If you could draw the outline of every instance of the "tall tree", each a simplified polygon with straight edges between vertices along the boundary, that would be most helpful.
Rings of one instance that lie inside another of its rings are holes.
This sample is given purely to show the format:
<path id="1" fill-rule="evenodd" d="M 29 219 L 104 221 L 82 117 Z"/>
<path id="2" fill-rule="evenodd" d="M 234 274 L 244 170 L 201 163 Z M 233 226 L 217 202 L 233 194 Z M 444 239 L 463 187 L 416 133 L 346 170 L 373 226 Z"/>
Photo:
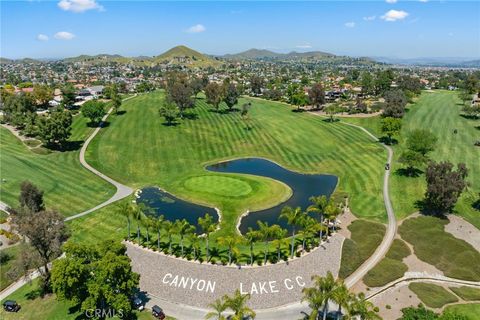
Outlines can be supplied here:
<path id="1" fill-rule="evenodd" d="M 241 96 L 237 87 L 234 83 L 229 82 L 225 84 L 223 101 L 224 101 L 230 111 L 232 110 L 234 106 L 238 103 L 238 98 Z"/>
<path id="2" fill-rule="evenodd" d="M 392 138 L 400 132 L 402 124 L 401 119 L 392 117 L 386 117 L 381 120 L 380 126 L 380 130 L 382 133 L 387 135 L 388 139 L 388 144 L 392 144 L 393 140 Z"/>
<path id="3" fill-rule="evenodd" d="M 323 225 L 325 210 L 328 205 L 328 201 L 327 197 L 325 195 L 321 196 L 311 197 L 309 199 L 312 204 L 307 208 L 307 212 L 312 212 L 320 216 L 320 223 L 321 227 L 323 227 Z M 319 234 L 319 245 L 321 244 L 323 236 L 322 233 L 324 228 L 321 228 L 320 227 Z"/>
<path id="4" fill-rule="evenodd" d="M 42 277 L 42 288 L 43 292 L 48 292 L 50 285 L 50 273 L 49 262 L 61 254 L 61 245 L 67 238 L 67 231 L 64 222 L 64 217 L 56 211 L 50 210 L 36 212 L 26 212 L 16 215 L 13 221 L 16 228 L 19 233 L 27 238 L 30 246 L 32 246 L 39 255 L 42 267 L 38 269 Z"/>
<path id="5" fill-rule="evenodd" d="M 176 220 L 174 224 L 176 233 L 178 233 L 180 236 L 181 255 L 183 258 L 184 252 L 184 240 L 185 236 L 194 232 L 195 228 L 195 227 L 189 224 L 186 219 L 181 219 L 183 220 Z"/>
<path id="6" fill-rule="evenodd" d="M 426 172 L 427 190 L 425 194 L 425 202 L 428 208 L 438 213 L 450 212 L 452 210 L 461 194 L 467 185 L 466 180 L 468 173 L 466 166 L 462 163 L 458 163 L 456 172 L 453 169 L 453 164 L 449 162 L 442 162 L 438 163 L 432 162 L 428 165 Z"/>
<path id="7" fill-rule="evenodd" d="M 205 88 L 205 93 L 207 101 L 210 104 L 218 111 L 219 110 L 219 106 L 223 98 L 224 92 L 222 85 L 219 84 L 214 82 L 210 82 Z"/>
<path id="8" fill-rule="evenodd" d="M 408 149 L 419 153 L 423 156 L 425 156 L 434 150 L 437 140 L 436 136 L 429 130 L 425 129 L 415 129 L 409 133 L 406 144 Z"/>
<path id="9" fill-rule="evenodd" d="M 131 204 L 127 202 L 123 202 L 123 203 L 117 206 L 116 211 L 121 215 L 125 217 L 127 221 L 127 239 L 130 240 L 131 234 L 131 223 L 132 209 Z"/>
<path id="10" fill-rule="evenodd" d="M 24 181 L 21 183 L 20 190 L 19 202 L 21 208 L 26 208 L 32 212 L 38 212 L 44 210 L 45 208 L 43 197 L 44 192 L 37 187 L 29 181 Z"/>
<path id="11" fill-rule="evenodd" d="M 63 86 L 61 90 L 62 94 L 62 103 L 63 107 L 71 107 L 75 101 L 76 91 L 76 90 L 72 84 L 70 83 L 68 83 L 64 86 Z"/>
<path id="12" fill-rule="evenodd" d="M 217 227 L 217 223 L 213 222 L 213 217 L 211 216 L 207 213 L 202 219 L 202 217 L 198 218 L 198 224 L 201 228 L 203 233 L 205 234 L 206 242 L 206 258 L 208 262 L 209 260 L 209 237 L 211 233 L 215 231 Z"/>
<path id="13" fill-rule="evenodd" d="M 400 90 L 390 90 L 384 93 L 385 104 L 383 114 L 384 117 L 402 118 L 405 112 L 405 107 L 407 103 L 407 100 L 404 93 Z"/>
<path id="14" fill-rule="evenodd" d="M 228 264 L 232 264 L 232 259 L 234 254 L 238 254 L 238 248 L 236 247 L 240 242 L 241 244 L 241 238 L 238 237 L 233 235 L 228 235 L 230 236 L 226 236 L 217 238 L 218 245 L 225 246 L 228 248 L 228 260 L 229 258 Z"/>
<path id="15" fill-rule="evenodd" d="M 114 109 L 116 114 L 118 114 L 118 111 L 122 104 L 122 99 L 118 91 L 118 88 L 116 84 L 114 84 L 111 88 L 111 93 L 110 91 L 111 96 L 112 106 Z"/>
<path id="16" fill-rule="evenodd" d="M 66 258 L 54 261 L 52 271 L 52 287 L 59 300 L 69 300 L 80 305 L 81 311 L 94 310 L 101 310 L 106 313 L 109 309 L 122 310 L 125 318 L 130 318 L 132 314 L 131 295 L 138 288 L 139 280 L 139 275 L 133 272 L 129 258 L 126 254 L 126 248 L 118 242 L 106 241 L 97 246 L 75 245 L 65 246 Z"/>
<path id="17" fill-rule="evenodd" d="M 254 75 L 250 78 L 250 87 L 252 92 L 256 95 L 260 95 L 264 86 L 264 80 L 260 76 Z"/>
<path id="18" fill-rule="evenodd" d="M 83 116 L 89 119 L 91 124 L 99 124 L 102 118 L 106 113 L 105 108 L 105 103 L 98 100 L 89 100 L 82 105 L 81 110 Z"/>
<path id="19" fill-rule="evenodd" d="M 180 113 L 178 107 L 173 103 L 167 100 L 163 102 L 163 103 L 159 110 L 159 112 L 160 116 L 164 117 L 166 124 L 170 126 L 174 124 Z"/>
<path id="20" fill-rule="evenodd" d="M 304 213 L 303 212 L 300 207 L 298 207 L 294 209 L 289 206 L 285 206 L 282 210 L 280 216 L 280 218 L 286 219 L 288 224 L 292 227 L 291 253 L 290 255 L 292 259 L 294 256 L 295 245 L 296 227 L 299 225 Z"/>
<path id="21" fill-rule="evenodd" d="M 250 265 L 253 265 L 254 258 L 253 253 L 253 248 L 254 244 L 260 237 L 259 233 L 255 230 L 253 230 L 250 226 L 244 236 L 245 240 L 249 246 L 250 250 Z"/>
<path id="22" fill-rule="evenodd" d="M 315 108 L 315 109 L 320 110 L 325 103 L 326 102 L 325 97 L 325 92 L 321 83 L 315 83 L 308 91 L 308 99 L 311 105 L 312 104 Z"/>
<path id="23" fill-rule="evenodd" d="M 174 73 L 168 76 L 166 88 L 167 100 L 174 103 L 178 107 L 180 112 L 180 116 L 182 116 L 186 109 L 194 107 L 195 103 L 194 99 L 192 98 L 193 92 L 192 88 L 186 74 L 180 73 Z"/>
<path id="24" fill-rule="evenodd" d="M 37 131 L 40 138 L 44 144 L 48 147 L 57 146 L 63 148 L 71 135 L 72 116 L 70 112 L 61 110 L 60 109 L 52 112 L 49 117 L 40 117 L 38 122 Z"/>
<path id="25" fill-rule="evenodd" d="M 271 230 L 272 230 L 268 223 L 268 222 L 257 221 L 257 223 L 259 227 L 258 231 L 261 238 L 264 242 L 264 264 L 268 263 L 267 262 L 268 254 L 268 243 L 271 236 Z"/>
<path id="26" fill-rule="evenodd" d="M 206 84 L 205 84 L 203 79 L 199 77 L 195 77 L 190 81 L 190 85 L 192 89 L 195 99 L 197 99 L 198 94 L 204 89 Z"/>
<path id="27" fill-rule="evenodd" d="M 250 294 L 241 294 L 239 290 L 237 289 L 234 294 L 235 295 L 231 296 L 225 295 L 223 298 L 225 305 L 235 313 L 231 319 L 234 320 L 253 319 L 256 317 L 256 313 L 246 305 L 247 302 L 250 298 Z"/>

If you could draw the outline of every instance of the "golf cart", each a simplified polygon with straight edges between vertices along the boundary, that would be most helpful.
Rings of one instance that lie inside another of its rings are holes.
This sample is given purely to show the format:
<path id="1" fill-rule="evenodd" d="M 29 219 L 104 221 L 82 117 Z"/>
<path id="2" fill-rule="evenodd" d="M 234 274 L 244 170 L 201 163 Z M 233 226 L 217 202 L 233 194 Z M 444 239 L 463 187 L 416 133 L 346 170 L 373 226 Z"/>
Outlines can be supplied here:
<path id="1" fill-rule="evenodd" d="M 10 312 L 18 312 L 20 309 L 20 305 L 18 305 L 16 301 L 11 300 L 7 300 L 3 303 L 3 307 L 5 311 Z"/>
<path id="2" fill-rule="evenodd" d="M 152 308 L 152 314 L 155 318 L 163 320 L 166 317 L 163 311 L 158 305 L 154 305 Z"/>

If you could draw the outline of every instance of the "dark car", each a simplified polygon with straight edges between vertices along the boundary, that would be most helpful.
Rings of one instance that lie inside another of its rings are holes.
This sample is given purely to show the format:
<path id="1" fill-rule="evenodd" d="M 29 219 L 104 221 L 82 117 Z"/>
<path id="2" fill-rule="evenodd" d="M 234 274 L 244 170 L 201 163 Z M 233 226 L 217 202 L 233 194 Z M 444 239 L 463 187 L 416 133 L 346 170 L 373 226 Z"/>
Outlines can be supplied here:
<path id="1" fill-rule="evenodd" d="M 162 320 L 166 318 L 165 314 L 164 313 L 161 308 L 157 305 L 154 305 L 152 308 L 152 314 L 154 317 Z"/>
<path id="2" fill-rule="evenodd" d="M 10 300 L 8 300 L 4 302 L 3 305 L 4 310 L 8 312 L 16 312 L 20 310 L 20 305 L 18 305 L 16 301 Z"/>
<path id="3" fill-rule="evenodd" d="M 135 297 L 132 302 L 133 305 L 135 309 L 140 310 L 138 311 L 142 311 L 144 308 L 144 307 L 143 303 L 141 299 L 137 297 Z"/>
<path id="4" fill-rule="evenodd" d="M 385 170 L 390 170 L 390 165 L 391 164 L 387 163 L 385 165 Z"/>

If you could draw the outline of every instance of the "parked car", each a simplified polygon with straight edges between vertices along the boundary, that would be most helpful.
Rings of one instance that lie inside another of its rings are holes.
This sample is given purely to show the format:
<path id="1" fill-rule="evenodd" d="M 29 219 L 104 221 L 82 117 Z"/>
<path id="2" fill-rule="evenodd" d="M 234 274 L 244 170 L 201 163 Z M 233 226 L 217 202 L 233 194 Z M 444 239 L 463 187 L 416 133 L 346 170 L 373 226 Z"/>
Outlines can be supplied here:
<path id="1" fill-rule="evenodd" d="M 140 311 L 141 311 L 145 308 L 144 307 L 143 303 L 141 299 L 137 297 L 134 297 L 133 301 L 132 299 L 132 303 L 134 307 L 134 308 Z"/>
<path id="2" fill-rule="evenodd" d="M 158 305 L 154 305 L 152 308 L 152 314 L 155 318 L 160 319 L 162 320 L 166 318 L 166 317 L 163 311 Z"/>
<path id="3" fill-rule="evenodd" d="M 3 305 L 4 310 L 8 312 L 16 312 L 20 310 L 20 305 L 18 305 L 16 301 L 12 300 L 8 300 L 4 302 Z"/>
<path id="4" fill-rule="evenodd" d="M 385 165 L 385 170 L 390 170 L 390 165 L 391 164 L 387 163 Z"/>

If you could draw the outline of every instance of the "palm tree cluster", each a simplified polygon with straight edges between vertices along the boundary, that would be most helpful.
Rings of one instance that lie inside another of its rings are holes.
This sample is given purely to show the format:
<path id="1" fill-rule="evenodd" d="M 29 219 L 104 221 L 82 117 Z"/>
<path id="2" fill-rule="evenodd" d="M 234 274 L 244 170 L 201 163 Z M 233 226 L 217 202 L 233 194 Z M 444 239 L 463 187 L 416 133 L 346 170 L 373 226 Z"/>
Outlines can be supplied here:
<path id="1" fill-rule="evenodd" d="M 376 320 L 381 318 L 378 314 L 378 308 L 375 308 L 373 304 L 366 299 L 363 293 L 356 295 L 350 292 L 344 283 L 342 279 L 335 279 L 330 271 L 324 278 L 317 275 L 312 276 L 313 286 L 302 289 L 303 295 L 302 301 L 306 301 L 311 309 L 311 313 L 307 315 L 309 320 L 327 319 L 327 315 L 331 320 L 332 316 L 338 320 L 341 319 Z M 338 310 L 329 314 L 329 303 L 333 303 L 338 306 Z"/>
<path id="2" fill-rule="evenodd" d="M 250 294 L 241 294 L 239 290 L 237 289 L 232 297 L 224 295 L 222 299 L 218 299 L 213 302 L 208 306 L 214 310 L 208 313 L 205 317 L 205 319 L 226 320 L 226 319 L 233 320 L 247 320 L 245 319 L 253 320 L 256 316 L 255 312 L 245 305 L 250 298 Z M 234 314 L 227 317 L 224 314 L 229 308 Z"/>
<path id="3" fill-rule="evenodd" d="M 211 245 L 211 234 L 217 230 L 218 224 L 211 215 L 206 214 L 198 219 L 198 226 L 201 230 L 201 235 L 196 233 L 197 228 L 184 219 L 172 221 L 166 220 L 163 215 L 157 216 L 148 213 L 148 209 L 141 205 L 136 205 L 125 203 L 118 208 L 119 212 L 127 218 L 128 240 L 132 240 L 131 227 L 132 221 L 136 221 L 136 242 L 166 253 L 188 258 L 199 259 L 216 264 L 216 260 L 212 256 L 219 257 L 221 252 L 220 248 L 224 248 L 228 258 L 221 258 L 223 264 L 242 263 L 239 245 L 246 245 L 250 248 L 248 258 L 243 258 L 252 266 L 256 260 L 259 264 L 265 264 L 269 261 L 273 263 L 295 257 L 300 243 L 302 252 L 321 244 L 322 240 L 329 235 L 330 230 L 336 226 L 336 218 L 341 212 L 339 205 L 332 199 L 325 196 L 319 196 L 310 198 L 312 203 L 305 211 L 298 207 L 294 209 L 288 206 L 284 207 L 281 212 L 280 219 L 285 219 L 292 228 L 292 237 L 288 239 L 288 231 L 277 224 L 270 225 L 266 222 L 257 221 L 258 229 L 250 228 L 242 237 L 234 234 L 216 237 L 214 242 L 216 246 Z M 254 248 L 257 243 L 261 243 L 260 255 L 256 256 Z M 141 237 L 141 224 L 146 230 L 146 238 Z M 204 258 L 200 248 L 203 238 L 204 240 Z M 156 246 L 153 242 L 155 240 L 151 233 L 156 233 Z M 178 241 L 174 248 L 174 239 Z M 162 242 L 162 237 L 168 238 Z M 318 216 L 318 220 L 313 216 Z"/>

